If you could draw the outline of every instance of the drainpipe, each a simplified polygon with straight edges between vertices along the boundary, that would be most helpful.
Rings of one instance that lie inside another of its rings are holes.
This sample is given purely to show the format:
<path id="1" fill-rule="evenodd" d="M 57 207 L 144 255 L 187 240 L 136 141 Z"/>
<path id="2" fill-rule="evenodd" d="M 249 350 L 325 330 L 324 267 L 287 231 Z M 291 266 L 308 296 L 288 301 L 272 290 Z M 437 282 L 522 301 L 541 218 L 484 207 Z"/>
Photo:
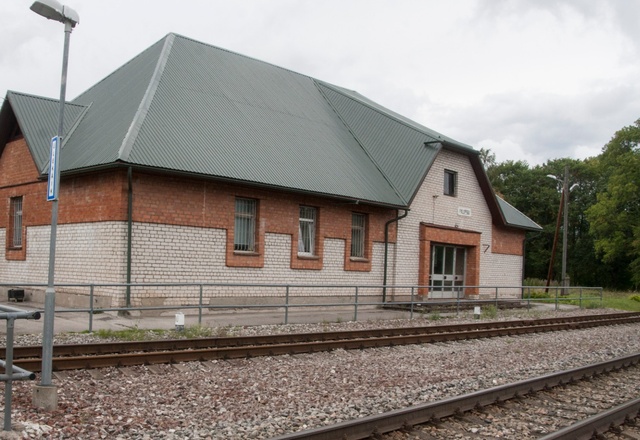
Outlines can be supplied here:
<path id="1" fill-rule="evenodd" d="M 128 197 L 127 240 L 127 266 L 126 281 L 127 285 L 126 290 L 126 307 L 131 307 L 131 289 L 130 285 L 131 281 L 132 252 L 132 210 L 133 206 L 132 181 L 132 168 L 128 167 L 127 175 L 128 181 Z"/>
<path id="2" fill-rule="evenodd" d="M 397 222 L 407 216 L 409 211 L 410 210 L 406 209 L 403 215 L 394 218 L 390 220 L 385 223 L 385 245 L 384 256 L 383 279 L 383 293 L 382 302 L 385 303 L 386 301 L 387 286 L 388 270 L 388 243 L 389 227 L 392 223 Z"/>

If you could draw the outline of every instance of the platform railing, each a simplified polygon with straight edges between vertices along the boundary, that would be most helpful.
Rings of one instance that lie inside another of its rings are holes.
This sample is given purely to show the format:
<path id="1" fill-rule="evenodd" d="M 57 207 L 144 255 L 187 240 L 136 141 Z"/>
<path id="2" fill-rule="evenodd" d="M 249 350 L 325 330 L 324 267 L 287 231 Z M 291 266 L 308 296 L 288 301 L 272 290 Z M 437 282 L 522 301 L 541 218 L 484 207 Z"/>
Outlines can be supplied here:
<path id="1" fill-rule="evenodd" d="M 4 423 L 3 427 L 4 431 L 11 431 L 11 418 L 13 381 L 20 380 L 34 380 L 36 376 L 35 373 L 25 370 L 17 366 L 13 365 L 13 350 L 15 319 L 32 319 L 36 320 L 40 319 L 41 315 L 40 311 L 26 311 L 7 306 L 0 306 L 0 319 L 6 320 L 6 343 L 5 360 L 0 360 L 0 367 L 4 367 L 5 373 L 0 375 L 0 381 L 5 382 L 5 390 L 4 401 L 5 405 L 4 412 Z"/>
<path id="2" fill-rule="evenodd" d="M 237 309 L 251 310 L 262 309 L 283 309 L 283 324 L 288 324 L 290 320 L 290 311 L 301 308 L 317 307 L 336 308 L 349 308 L 353 310 L 352 319 L 357 322 L 359 310 L 363 307 L 397 307 L 408 311 L 410 320 L 427 305 L 431 308 L 442 306 L 459 314 L 462 309 L 492 305 L 496 307 L 504 303 L 517 303 L 521 306 L 531 307 L 535 304 L 544 304 L 557 310 L 564 304 L 572 304 L 581 308 L 586 305 L 602 307 L 602 287 L 558 287 L 543 296 L 540 286 L 494 286 L 484 285 L 470 286 L 464 285 L 443 287 L 410 285 L 292 284 L 236 283 L 132 283 L 128 284 L 56 284 L 56 290 L 60 295 L 71 291 L 78 299 L 80 307 L 56 307 L 55 313 L 88 313 L 88 330 L 92 333 L 94 315 L 105 312 L 129 313 L 134 312 L 158 312 L 188 310 L 197 310 L 197 323 L 201 326 L 204 312 Z M 36 290 L 47 286 L 43 284 L 14 283 L 0 285 L 13 291 L 16 287 Z M 113 291 L 128 292 L 129 305 L 124 305 L 124 294 L 117 296 Z M 121 302 L 118 306 L 99 305 L 105 302 Z M 144 305 L 146 301 L 164 303 L 160 305 Z"/>

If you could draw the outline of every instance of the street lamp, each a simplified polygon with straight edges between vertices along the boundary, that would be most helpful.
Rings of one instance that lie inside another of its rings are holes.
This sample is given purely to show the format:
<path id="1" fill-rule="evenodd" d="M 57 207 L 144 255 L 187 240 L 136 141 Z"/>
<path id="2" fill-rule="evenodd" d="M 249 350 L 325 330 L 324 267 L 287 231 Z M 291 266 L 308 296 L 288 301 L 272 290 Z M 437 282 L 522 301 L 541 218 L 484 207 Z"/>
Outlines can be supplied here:
<path id="1" fill-rule="evenodd" d="M 34 388 L 33 403 L 38 407 L 53 410 L 57 408 L 57 389 L 52 384 L 52 360 L 55 302 L 54 274 L 56 238 L 58 215 L 58 191 L 60 179 L 60 171 L 59 150 L 62 144 L 68 58 L 70 35 L 74 26 L 79 23 L 79 17 L 76 11 L 53 0 L 38 0 L 31 5 L 30 9 L 43 17 L 63 23 L 65 27 L 65 32 L 60 90 L 59 115 L 57 135 L 52 141 L 51 146 L 52 150 L 49 180 L 49 193 L 48 198 L 52 203 L 48 281 L 45 293 L 41 383 Z"/>
<path id="2" fill-rule="evenodd" d="M 546 176 L 561 183 L 563 187 L 562 192 L 563 214 L 563 243 L 561 285 L 567 288 L 566 283 L 567 252 L 568 244 L 567 246 L 568 232 L 568 216 L 569 194 L 570 192 L 577 184 L 572 185 L 569 189 L 569 166 L 566 164 L 564 172 L 564 178 L 562 179 L 550 174 Z M 562 293 L 566 293 L 564 289 Z M 555 248 L 555 242 L 554 244 L 554 250 Z"/>

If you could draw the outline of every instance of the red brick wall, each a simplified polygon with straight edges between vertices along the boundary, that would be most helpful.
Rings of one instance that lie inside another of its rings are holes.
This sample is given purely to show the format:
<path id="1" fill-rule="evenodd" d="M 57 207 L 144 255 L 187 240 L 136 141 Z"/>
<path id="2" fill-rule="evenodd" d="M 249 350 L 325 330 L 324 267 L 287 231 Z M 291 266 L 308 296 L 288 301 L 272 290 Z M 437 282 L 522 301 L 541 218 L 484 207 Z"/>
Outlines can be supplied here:
<path id="1" fill-rule="evenodd" d="M 26 231 L 28 227 L 47 225 L 51 223 L 51 202 L 46 201 L 47 181 L 39 179 L 40 174 L 33 160 L 24 138 L 19 138 L 7 143 L 0 157 L 0 217 L 0 226 L 7 229 L 5 252 L 6 260 L 24 260 L 26 256 Z M 58 224 L 64 224 L 117 220 L 118 221 L 126 220 L 127 198 L 126 171 L 121 170 L 84 176 L 63 178 L 60 186 Z M 11 236 L 13 223 L 10 210 L 10 198 L 23 196 L 23 246 L 18 249 L 11 248 Z"/>
<path id="2" fill-rule="evenodd" d="M 21 137 L 7 143 L 0 157 L 0 170 L 3 170 L 0 174 L 0 188 L 4 188 L 17 185 L 32 183 L 38 179 L 39 173 L 32 159 L 31 154 L 24 139 Z M 46 196 L 46 192 L 42 193 Z"/>
<path id="3" fill-rule="evenodd" d="M 252 267 L 264 267 L 264 238 L 266 233 L 291 234 L 291 269 L 319 269 L 323 268 L 323 238 L 337 238 L 345 240 L 345 270 L 371 271 L 371 259 L 352 261 L 349 255 L 351 238 L 351 213 L 358 212 L 368 214 L 367 257 L 371 256 L 374 241 L 384 243 L 384 226 L 386 221 L 396 216 L 396 210 L 337 202 L 329 199 L 305 195 L 224 183 L 134 172 L 134 221 L 211 228 L 227 229 L 226 262 L 227 266 Z M 233 252 L 233 235 L 236 197 L 256 199 L 258 203 L 258 227 L 256 242 L 257 252 L 252 254 Z M 299 225 L 299 205 L 317 207 L 317 224 L 316 257 L 298 256 L 297 248 Z M 396 242 L 396 229 L 395 223 L 390 226 L 389 242 Z"/>
<path id="4" fill-rule="evenodd" d="M 493 225 L 492 230 L 492 251 L 493 253 L 523 256 L 523 242 L 525 238 L 525 231 L 508 229 Z"/>
<path id="5" fill-rule="evenodd" d="M 264 267 L 265 233 L 291 234 L 291 269 L 319 269 L 323 267 L 324 238 L 345 239 L 345 270 L 370 271 L 373 242 L 384 242 L 384 223 L 397 215 L 395 210 L 345 203 L 323 198 L 210 181 L 147 173 L 133 172 L 133 221 L 207 228 L 227 229 L 226 260 L 227 266 Z M 5 200 L 0 205 L 0 227 L 10 229 L 10 197 L 23 196 L 23 248 L 10 250 L 7 233 L 6 259 L 24 259 L 26 255 L 26 229 L 31 226 L 51 224 L 51 203 L 46 201 L 46 181 L 38 179 L 40 174 L 33 161 L 24 139 L 20 138 L 7 144 L 0 158 L 0 197 Z M 127 173 L 125 168 L 72 177 L 63 177 L 60 187 L 58 224 L 127 220 Z M 233 252 L 233 234 L 236 196 L 258 199 L 258 214 L 257 252 L 253 254 Z M 317 211 L 316 257 L 298 256 L 297 248 L 299 212 L 299 205 L 315 206 Z M 351 236 L 351 212 L 368 214 L 366 250 L 367 260 L 352 261 L 349 255 Z M 389 241 L 396 242 L 396 223 L 390 227 Z"/>
<path id="6" fill-rule="evenodd" d="M 37 199 L 42 199 L 42 205 L 46 202 L 46 183 L 38 180 L 39 173 L 33 161 L 25 140 L 21 137 L 7 143 L 0 157 L 0 199 L 0 227 L 6 228 L 5 259 L 10 260 L 26 260 L 26 228 L 33 224 L 45 224 L 44 218 L 46 214 L 45 206 L 41 206 Z M 12 248 L 13 220 L 11 216 L 10 201 L 11 197 L 23 197 L 22 248 Z M 30 210 L 30 206 L 39 207 Z M 49 222 L 50 220 L 50 208 L 49 210 Z"/>
<path id="7" fill-rule="evenodd" d="M 120 170 L 75 177 L 63 177 L 60 187 L 59 198 L 59 224 L 119 220 L 126 220 L 127 198 L 126 171 Z M 5 209 L 0 214 L 0 227 L 7 227 L 9 202 L 9 197 L 21 196 L 25 198 L 23 205 L 25 226 L 44 225 L 51 223 L 51 203 L 46 200 L 47 181 L 39 179 L 39 174 L 24 140 L 20 138 L 7 144 L 0 158 L 0 196 L 6 200 L 6 204 L 0 204 L 0 209 Z"/>

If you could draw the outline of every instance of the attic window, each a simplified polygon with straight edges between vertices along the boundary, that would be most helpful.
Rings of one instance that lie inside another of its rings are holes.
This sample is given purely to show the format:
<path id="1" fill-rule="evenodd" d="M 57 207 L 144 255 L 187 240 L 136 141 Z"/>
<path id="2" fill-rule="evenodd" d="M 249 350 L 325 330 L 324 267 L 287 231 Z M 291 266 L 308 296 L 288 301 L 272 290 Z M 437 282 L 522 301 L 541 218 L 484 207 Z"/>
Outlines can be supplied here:
<path id="1" fill-rule="evenodd" d="M 453 196 L 454 198 L 457 194 L 457 172 L 449 170 L 444 170 L 444 187 L 443 191 L 444 195 Z"/>

